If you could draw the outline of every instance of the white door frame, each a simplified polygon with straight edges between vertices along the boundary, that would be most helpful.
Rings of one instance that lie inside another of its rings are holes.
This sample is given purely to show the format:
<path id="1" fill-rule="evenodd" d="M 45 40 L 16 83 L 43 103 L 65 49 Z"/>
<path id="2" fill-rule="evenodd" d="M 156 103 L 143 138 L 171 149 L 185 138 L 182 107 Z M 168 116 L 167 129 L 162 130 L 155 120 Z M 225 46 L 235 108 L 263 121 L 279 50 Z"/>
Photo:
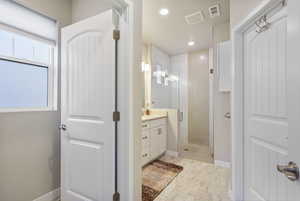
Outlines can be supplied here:
<path id="1" fill-rule="evenodd" d="M 209 151 L 211 155 L 214 159 L 214 126 L 215 112 L 214 108 L 215 94 L 215 82 L 215 75 L 216 71 L 215 64 L 216 64 L 215 57 L 215 47 L 211 47 L 213 48 L 209 48 L 209 91 Z"/>
<path id="2" fill-rule="evenodd" d="M 141 22 L 142 16 L 142 1 L 136 0 L 111 0 L 115 5 L 117 7 L 126 8 L 127 25 L 125 26 L 126 32 L 125 40 L 121 40 L 124 35 L 121 31 L 119 70 L 119 109 L 121 117 L 119 124 L 119 143 L 118 148 L 119 152 L 118 154 L 119 166 L 118 170 L 119 174 L 119 180 L 118 184 L 121 200 L 128 201 L 141 201 L 141 165 L 140 153 L 141 141 L 139 137 L 141 130 L 141 122 L 142 94 L 139 87 L 141 82 L 141 73 L 140 66 L 142 47 L 141 49 L 142 39 L 142 26 Z M 126 47 L 122 50 L 122 45 Z"/>
<path id="3" fill-rule="evenodd" d="M 244 39 L 244 33 L 249 26 L 253 25 L 258 18 L 277 7 L 280 4 L 286 2 L 282 0 L 265 0 L 255 9 L 238 25 L 232 30 L 233 42 L 233 48 L 232 52 L 233 58 L 233 80 L 232 78 L 233 84 L 231 103 L 232 125 L 232 196 L 234 201 L 244 201 L 244 114 L 243 110 L 244 106 L 243 94 L 244 90 L 244 53 L 244 47 L 243 43 Z"/>
<path id="4" fill-rule="evenodd" d="M 125 56 L 120 58 L 125 59 L 125 64 L 123 69 L 120 69 L 120 78 L 124 78 L 120 82 L 119 90 L 120 88 L 120 106 L 121 120 L 119 124 L 120 126 L 120 143 L 124 147 L 119 147 L 119 154 L 120 152 L 119 163 L 120 178 L 119 187 L 121 200 L 128 201 L 141 201 L 142 197 L 142 173 L 140 152 L 141 148 L 141 140 L 140 136 L 141 130 L 141 117 L 142 99 L 143 95 L 140 89 L 142 81 L 142 75 L 140 66 L 142 57 L 142 9 L 143 1 L 139 0 L 111 0 L 117 3 L 121 1 L 125 2 L 127 5 L 127 15 L 128 19 L 127 36 L 127 45 L 126 52 L 124 52 Z M 123 64 L 121 60 L 119 64 Z"/>

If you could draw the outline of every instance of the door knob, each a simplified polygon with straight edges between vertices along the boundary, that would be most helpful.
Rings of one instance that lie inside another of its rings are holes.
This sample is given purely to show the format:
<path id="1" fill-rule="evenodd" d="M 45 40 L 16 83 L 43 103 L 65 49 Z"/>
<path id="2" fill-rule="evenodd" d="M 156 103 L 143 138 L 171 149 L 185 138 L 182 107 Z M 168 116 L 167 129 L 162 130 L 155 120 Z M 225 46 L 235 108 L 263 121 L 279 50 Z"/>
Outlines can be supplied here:
<path id="1" fill-rule="evenodd" d="M 277 165 L 277 170 L 285 175 L 289 180 L 294 181 L 298 180 L 299 178 L 299 169 L 297 165 L 293 162 L 289 162 L 289 164 L 287 165 Z"/>
<path id="2" fill-rule="evenodd" d="M 67 130 L 67 126 L 65 124 L 61 124 L 59 127 L 60 130 L 66 131 Z"/>
<path id="3" fill-rule="evenodd" d="M 226 112 L 228 113 L 225 113 L 224 117 L 228 119 L 231 119 L 231 115 L 230 112 Z"/>

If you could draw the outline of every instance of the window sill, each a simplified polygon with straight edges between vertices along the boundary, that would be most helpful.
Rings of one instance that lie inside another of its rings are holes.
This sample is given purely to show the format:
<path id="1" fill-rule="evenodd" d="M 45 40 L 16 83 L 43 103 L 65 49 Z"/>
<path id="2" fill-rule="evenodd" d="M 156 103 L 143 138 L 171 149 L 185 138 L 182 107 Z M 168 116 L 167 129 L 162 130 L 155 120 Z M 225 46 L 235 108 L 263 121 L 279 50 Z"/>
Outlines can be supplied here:
<path id="1" fill-rule="evenodd" d="M 54 112 L 59 111 L 55 108 L 56 109 L 52 108 L 0 108 L 0 113 L 11 113 L 26 112 Z"/>

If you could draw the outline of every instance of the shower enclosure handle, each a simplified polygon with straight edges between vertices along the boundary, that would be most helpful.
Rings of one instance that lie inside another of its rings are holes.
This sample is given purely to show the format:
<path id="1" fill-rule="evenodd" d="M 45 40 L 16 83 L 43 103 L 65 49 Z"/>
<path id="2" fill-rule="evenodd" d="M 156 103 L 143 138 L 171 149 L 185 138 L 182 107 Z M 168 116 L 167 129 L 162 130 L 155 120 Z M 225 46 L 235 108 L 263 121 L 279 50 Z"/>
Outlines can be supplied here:
<path id="1" fill-rule="evenodd" d="M 231 119 L 231 115 L 230 112 L 226 112 L 228 113 L 225 113 L 224 117 L 228 119 Z"/>

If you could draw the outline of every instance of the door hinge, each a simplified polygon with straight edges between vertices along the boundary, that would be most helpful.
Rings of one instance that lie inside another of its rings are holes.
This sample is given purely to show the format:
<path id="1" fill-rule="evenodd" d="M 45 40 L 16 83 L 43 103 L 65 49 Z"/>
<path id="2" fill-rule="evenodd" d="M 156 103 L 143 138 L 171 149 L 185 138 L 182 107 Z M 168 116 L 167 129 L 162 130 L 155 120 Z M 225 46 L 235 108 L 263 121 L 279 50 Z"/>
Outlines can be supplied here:
<path id="1" fill-rule="evenodd" d="M 117 122 L 120 121 L 120 112 L 119 111 L 115 111 L 114 113 L 113 111 L 113 121 Z"/>
<path id="2" fill-rule="evenodd" d="M 115 192 L 113 196 L 113 201 L 120 201 L 120 196 L 119 192 Z"/>
<path id="3" fill-rule="evenodd" d="M 265 15 L 263 16 L 257 21 L 255 23 L 257 27 L 256 31 L 257 33 L 261 33 L 269 29 L 271 25 L 267 20 L 267 16 Z"/>
<path id="4" fill-rule="evenodd" d="M 113 33 L 113 39 L 115 40 L 119 40 L 120 38 L 120 30 L 114 30 Z"/>
<path id="5" fill-rule="evenodd" d="M 214 69 L 210 69 L 210 74 L 213 74 L 214 73 Z"/>

